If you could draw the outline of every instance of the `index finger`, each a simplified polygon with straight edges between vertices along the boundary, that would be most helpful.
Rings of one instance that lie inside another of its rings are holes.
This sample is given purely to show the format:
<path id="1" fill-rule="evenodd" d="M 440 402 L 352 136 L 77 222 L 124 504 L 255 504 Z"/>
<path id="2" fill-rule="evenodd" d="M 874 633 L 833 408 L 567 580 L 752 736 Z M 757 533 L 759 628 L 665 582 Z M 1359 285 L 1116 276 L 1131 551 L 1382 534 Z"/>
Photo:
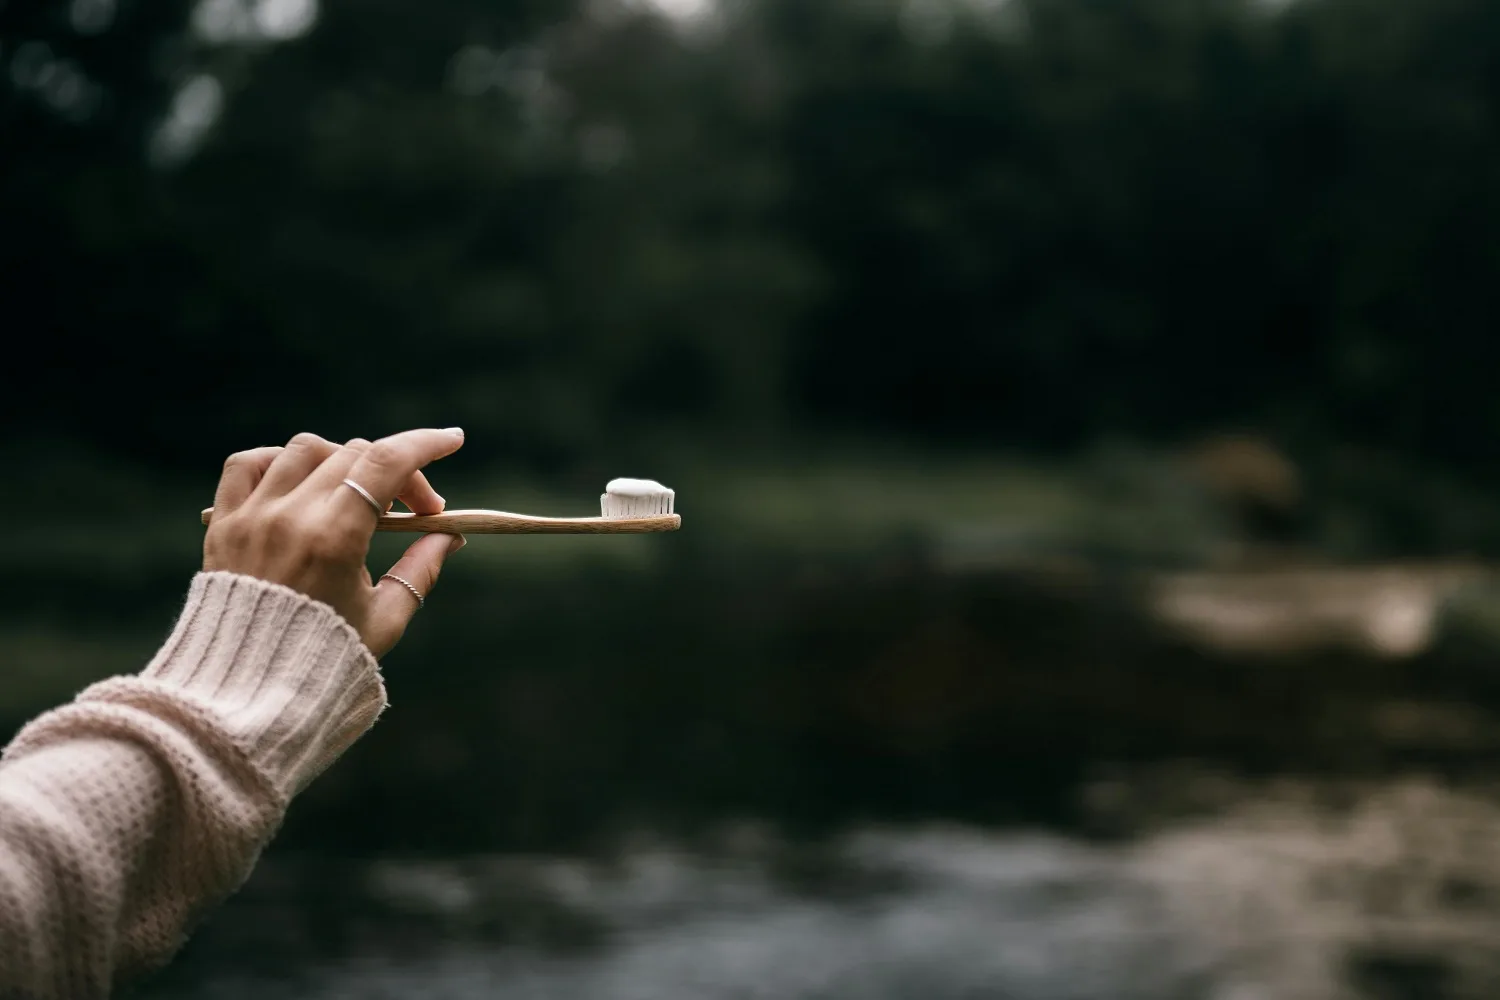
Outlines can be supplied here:
<path id="1" fill-rule="evenodd" d="M 341 478 L 351 479 L 367 491 L 384 507 L 388 507 L 412 482 L 414 475 L 425 466 L 458 450 L 464 442 L 463 432 L 459 427 L 444 430 L 426 429 L 410 430 L 381 439 L 356 452 L 352 463 Z M 355 504 L 364 505 L 358 496 L 346 490 Z"/>

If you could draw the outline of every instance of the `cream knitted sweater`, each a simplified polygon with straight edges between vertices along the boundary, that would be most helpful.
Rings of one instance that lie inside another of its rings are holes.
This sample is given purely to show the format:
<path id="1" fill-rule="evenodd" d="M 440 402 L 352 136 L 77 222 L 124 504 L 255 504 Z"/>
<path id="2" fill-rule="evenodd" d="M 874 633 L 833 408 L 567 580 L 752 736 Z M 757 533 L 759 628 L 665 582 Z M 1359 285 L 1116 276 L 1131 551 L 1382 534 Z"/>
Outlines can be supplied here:
<path id="1" fill-rule="evenodd" d="M 102 681 L 24 727 L 0 758 L 0 996 L 9 1000 L 89 1000 L 109 996 L 113 987 L 165 963 L 205 911 L 238 888 L 277 829 L 289 802 L 372 725 L 387 703 L 377 664 L 356 633 L 332 608 L 283 587 L 232 573 L 203 573 L 194 578 L 184 610 L 166 643 L 141 674 Z"/>

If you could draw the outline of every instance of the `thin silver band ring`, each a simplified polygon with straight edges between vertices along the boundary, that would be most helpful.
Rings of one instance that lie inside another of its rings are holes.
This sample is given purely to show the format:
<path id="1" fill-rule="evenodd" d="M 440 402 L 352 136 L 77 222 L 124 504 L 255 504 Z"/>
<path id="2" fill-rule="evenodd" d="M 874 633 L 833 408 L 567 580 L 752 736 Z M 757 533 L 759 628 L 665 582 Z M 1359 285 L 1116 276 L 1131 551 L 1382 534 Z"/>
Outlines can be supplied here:
<path id="1" fill-rule="evenodd" d="M 415 586 L 403 578 L 390 573 L 382 574 L 381 579 L 390 579 L 405 587 L 417 599 L 419 611 L 425 606 L 425 599 Z"/>
<path id="2" fill-rule="evenodd" d="M 366 501 L 376 513 L 378 518 L 383 516 L 385 512 L 382 506 L 366 489 L 356 482 L 347 478 L 342 481 L 342 484 L 352 489 Z"/>

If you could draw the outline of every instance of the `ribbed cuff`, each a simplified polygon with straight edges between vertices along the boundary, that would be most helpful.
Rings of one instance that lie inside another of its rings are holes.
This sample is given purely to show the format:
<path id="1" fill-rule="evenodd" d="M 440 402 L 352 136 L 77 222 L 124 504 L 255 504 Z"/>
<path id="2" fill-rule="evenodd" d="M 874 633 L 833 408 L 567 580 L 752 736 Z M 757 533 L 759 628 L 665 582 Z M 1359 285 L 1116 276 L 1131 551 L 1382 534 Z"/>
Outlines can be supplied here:
<path id="1" fill-rule="evenodd" d="M 195 576 L 183 611 L 171 635 L 140 677 L 179 694 L 210 713 L 269 779 L 288 798 L 300 792 L 369 729 L 386 706 L 386 694 L 376 661 L 356 632 L 333 608 L 281 585 L 227 572 L 208 572 Z"/>

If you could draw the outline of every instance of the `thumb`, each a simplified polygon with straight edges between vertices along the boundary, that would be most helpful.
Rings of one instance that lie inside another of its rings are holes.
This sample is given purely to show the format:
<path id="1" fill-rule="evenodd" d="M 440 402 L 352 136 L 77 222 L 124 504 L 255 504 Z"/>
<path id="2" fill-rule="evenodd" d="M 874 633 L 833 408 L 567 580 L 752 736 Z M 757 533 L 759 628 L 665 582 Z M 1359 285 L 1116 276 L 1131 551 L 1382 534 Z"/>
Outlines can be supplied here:
<path id="1" fill-rule="evenodd" d="M 394 578 L 383 577 L 377 581 L 368 630 L 367 643 L 376 657 L 381 657 L 396 645 L 421 605 L 413 591 Z M 416 540 L 387 573 L 406 581 L 425 599 L 430 595 L 436 584 L 446 559 L 467 544 L 464 536 L 433 533 Z"/>

